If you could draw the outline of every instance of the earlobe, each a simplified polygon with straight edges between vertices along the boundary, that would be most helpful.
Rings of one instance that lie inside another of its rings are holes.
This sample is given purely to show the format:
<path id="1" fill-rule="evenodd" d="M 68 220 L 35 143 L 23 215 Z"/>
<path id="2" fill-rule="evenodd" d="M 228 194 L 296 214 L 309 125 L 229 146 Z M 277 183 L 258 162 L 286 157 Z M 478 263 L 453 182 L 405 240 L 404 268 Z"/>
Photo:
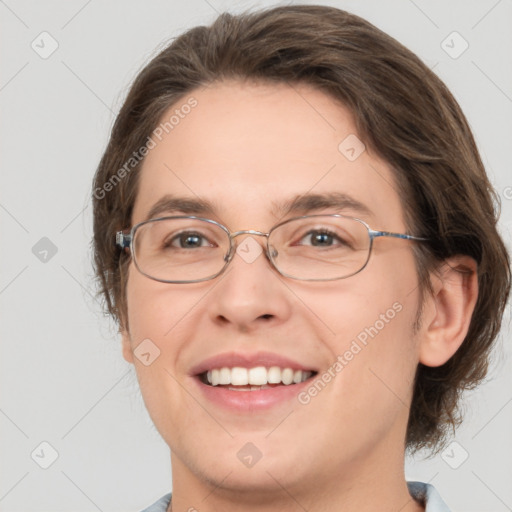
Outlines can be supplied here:
<path id="1" fill-rule="evenodd" d="M 130 337 L 129 332 L 125 330 L 121 330 L 120 332 L 122 337 L 121 344 L 122 342 L 122 353 L 125 360 L 129 363 L 134 363 L 133 352 L 131 346 L 131 341 Z"/>
<path id="2" fill-rule="evenodd" d="M 454 355 L 464 340 L 468 331 L 478 295 L 477 263 L 470 256 L 456 256 L 446 260 L 439 272 L 432 276 L 433 293 L 426 298 L 419 335 L 421 339 L 419 349 L 419 361 L 424 365 L 434 367 L 443 365 Z"/>

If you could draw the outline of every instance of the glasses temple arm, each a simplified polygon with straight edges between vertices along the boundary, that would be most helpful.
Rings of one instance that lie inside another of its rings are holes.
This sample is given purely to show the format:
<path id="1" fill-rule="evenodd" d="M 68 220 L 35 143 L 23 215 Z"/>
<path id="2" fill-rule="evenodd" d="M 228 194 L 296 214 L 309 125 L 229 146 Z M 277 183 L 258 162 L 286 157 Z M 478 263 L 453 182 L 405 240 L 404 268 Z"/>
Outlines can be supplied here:
<path id="1" fill-rule="evenodd" d="M 377 231 L 369 228 L 369 233 L 372 238 L 380 237 L 384 237 L 384 236 L 402 239 L 409 240 L 423 241 L 427 241 L 427 238 L 419 237 L 411 235 L 404 234 L 392 232 L 382 231 Z"/>

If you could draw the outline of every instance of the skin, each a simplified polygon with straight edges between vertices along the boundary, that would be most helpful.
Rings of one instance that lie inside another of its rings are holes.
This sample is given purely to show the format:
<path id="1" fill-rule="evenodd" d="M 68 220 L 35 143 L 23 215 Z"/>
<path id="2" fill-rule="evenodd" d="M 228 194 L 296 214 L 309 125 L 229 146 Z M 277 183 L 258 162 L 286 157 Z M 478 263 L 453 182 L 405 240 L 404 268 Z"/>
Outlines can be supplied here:
<path id="1" fill-rule="evenodd" d="M 475 270 L 474 261 L 464 257 L 454 258 L 432 278 L 434 293 L 425 300 L 419 329 L 413 329 L 420 301 L 411 241 L 383 238 L 376 240 L 367 268 L 350 278 L 328 282 L 303 282 L 279 276 L 263 255 L 250 264 L 236 255 L 226 272 L 214 280 L 191 284 L 165 284 L 146 278 L 130 264 L 127 288 L 128 328 L 123 330 L 123 356 L 134 365 L 148 412 L 171 451 L 173 486 L 173 510 L 228 511 L 392 511 L 411 512 L 425 509 L 408 494 L 404 474 L 404 442 L 414 375 L 418 362 L 435 366 L 447 361 L 464 340 L 477 296 L 476 275 L 456 272 L 458 265 Z M 362 218 L 374 229 L 406 233 L 403 209 L 390 167 L 367 149 L 352 163 L 337 148 L 348 135 L 357 133 L 350 112 L 324 93 L 306 86 L 223 82 L 191 93 L 199 104 L 145 157 L 131 223 L 143 221 L 154 204 L 167 193 L 211 200 L 219 207 L 210 217 L 225 224 L 231 231 L 253 229 L 266 232 L 281 219 L 271 210 L 274 202 L 285 201 L 308 192 L 345 192 L 370 207 L 372 215 L 333 208 L 312 213 L 342 213 Z M 403 308 L 307 406 L 294 399 L 264 412 L 235 413 L 215 406 L 200 394 L 189 369 L 206 358 L 223 352 L 275 352 L 326 371 L 365 328 L 372 325 L 397 301 Z M 132 352 L 147 337 L 160 348 L 160 355 L 149 367 L 142 364 Z M 263 454 L 258 463 L 249 469 L 237 458 L 238 451 L 249 441 Z M 254 238 L 263 245 L 263 237 Z"/>

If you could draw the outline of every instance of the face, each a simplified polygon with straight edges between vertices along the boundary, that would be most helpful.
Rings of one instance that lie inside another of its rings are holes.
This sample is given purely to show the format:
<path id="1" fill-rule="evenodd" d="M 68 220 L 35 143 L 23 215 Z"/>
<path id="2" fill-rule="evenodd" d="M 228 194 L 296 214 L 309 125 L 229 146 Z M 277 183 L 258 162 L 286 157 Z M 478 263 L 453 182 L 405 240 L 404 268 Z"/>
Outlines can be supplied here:
<path id="1" fill-rule="evenodd" d="M 279 275 L 263 253 L 253 259 L 236 252 L 227 270 L 215 279 L 191 284 L 169 284 L 148 279 L 130 263 L 127 288 L 128 330 L 123 336 L 124 357 L 135 365 L 144 401 L 155 425 L 172 450 L 173 478 L 247 491 L 275 490 L 277 480 L 291 492 L 336 484 L 341 474 L 361 484 L 385 464 L 400 471 L 403 464 L 403 445 L 418 351 L 412 328 L 418 308 L 418 283 L 410 240 L 376 238 L 367 268 L 349 278 L 331 281 L 299 281 Z M 142 168 L 132 225 L 147 219 L 161 200 L 179 197 L 210 202 L 212 212 L 160 208 L 157 216 L 194 214 L 220 222 L 232 232 L 240 230 L 268 231 L 277 223 L 298 215 L 338 213 L 362 219 L 376 230 L 406 233 L 401 201 L 390 168 L 382 161 L 357 145 L 355 124 L 348 110 L 321 92 L 305 86 L 261 85 L 226 82 L 192 92 L 197 103 L 148 154 Z M 304 382 L 248 391 L 206 384 L 198 374 L 225 367 L 275 367 L 292 369 Z M 362 209 L 349 202 L 317 204 L 314 209 L 286 213 L 279 207 L 305 195 L 325 196 L 336 191 L 367 207 Z M 147 339 L 158 357 L 146 365 L 132 352 Z M 255 241 L 264 248 L 265 238 L 244 234 L 235 239 L 239 245 L 255 252 Z M 166 120 L 181 103 L 170 108 Z"/>

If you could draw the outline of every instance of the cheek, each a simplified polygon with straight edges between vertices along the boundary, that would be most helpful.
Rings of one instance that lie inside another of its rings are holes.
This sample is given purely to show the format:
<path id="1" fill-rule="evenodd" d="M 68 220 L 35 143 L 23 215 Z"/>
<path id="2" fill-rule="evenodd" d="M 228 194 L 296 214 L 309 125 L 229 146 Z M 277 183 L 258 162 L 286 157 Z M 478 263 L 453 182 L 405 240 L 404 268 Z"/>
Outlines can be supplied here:
<path id="1" fill-rule="evenodd" d="M 133 360 L 142 396 L 150 417 L 161 433 L 167 439 L 178 438 L 183 429 L 189 428 L 187 416 L 171 414 L 170 411 L 186 411 L 192 406 L 176 384 L 177 366 L 182 349 L 186 344 L 187 336 L 183 330 L 186 325 L 187 314 L 194 306 L 193 298 L 181 290 L 174 291 L 169 285 L 150 280 L 135 270 L 130 269 L 127 290 L 127 306 L 130 331 L 129 339 L 134 356 Z"/>
<path id="2" fill-rule="evenodd" d="M 370 264 L 360 273 L 345 280 L 324 283 L 320 286 L 299 287 L 294 285 L 297 294 L 314 313 L 330 334 L 325 338 L 330 345 L 340 350 L 351 340 L 358 337 L 363 343 L 386 332 L 409 333 L 414 322 L 419 304 L 418 297 L 417 278 L 413 260 L 408 261 L 401 260 L 402 264 L 392 261 L 387 264 L 381 261 Z"/>
<path id="3" fill-rule="evenodd" d="M 401 258 L 392 258 L 390 253 L 390 258 L 377 259 L 359 274 L 329 287 L 319 288 L 317 292 L 309 295 L 309 302 L 330 333 L 324 339 L 333 364 L 339 362 L 334 371 L 343 378 L 335 379 L 338 392 L 344 395 L 341 399 L 346 403 L 357 403 L 356 396 L 360 396 L 367 403 L 407 402 L 412 390 L 412 382 L 418 361 L 418 348 L 413 329 L 419 305 L 419 291 L 417 287 L 417 277 L 412 255 L 400 254 Z M 394 393 L 401 398 L 395 398 Z"/>
<path id="4" fill-rule="evenodd" d="M 171 285 L 155 281 L 147 278 L 132 268 L 130 268 L 127 290 L 127 308 L 131 339 L 134 346 L 145 338 L 153 339 L 163 345 L 160 349 L 166 349 L 168 345 L 167 341 L 175 337 L 175 333 L 186 323 L 186 318 L 197 305 L 200 297 L 193 289 L 193 285 Z"/>

